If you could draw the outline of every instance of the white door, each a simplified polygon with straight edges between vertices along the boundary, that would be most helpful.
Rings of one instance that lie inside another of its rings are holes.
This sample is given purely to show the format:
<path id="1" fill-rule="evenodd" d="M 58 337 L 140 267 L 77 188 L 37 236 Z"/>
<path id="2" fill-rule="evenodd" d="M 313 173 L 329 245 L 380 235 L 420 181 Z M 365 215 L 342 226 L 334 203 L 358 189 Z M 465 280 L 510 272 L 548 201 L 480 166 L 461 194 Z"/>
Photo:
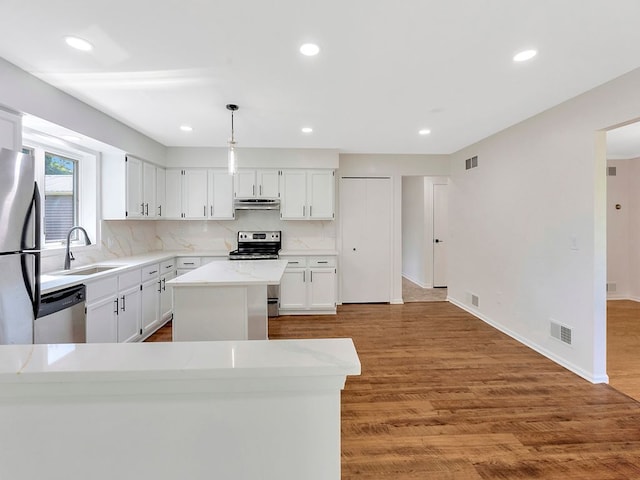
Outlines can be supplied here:
<path id="1" fill-rule="evenodd" d="M 433 184 L 433 230 L 434 234 L 433 243 L 433 283 L 434 287 L 447 287 L 447 281 L 446 272 L 447 266 L 447 250 L 448 228 L 448 218 L 447 214 L 448 210 L 448 186 L 444 184 Z"/>
<path id="2" fill-rule="evenodd" d="M 342 231 L 341 298 L 344 303 L 390 302 L 391 249 L 391 224 L 392 186 L 390 178 L 342 178 L 340 194 L 341 224 Z"/>

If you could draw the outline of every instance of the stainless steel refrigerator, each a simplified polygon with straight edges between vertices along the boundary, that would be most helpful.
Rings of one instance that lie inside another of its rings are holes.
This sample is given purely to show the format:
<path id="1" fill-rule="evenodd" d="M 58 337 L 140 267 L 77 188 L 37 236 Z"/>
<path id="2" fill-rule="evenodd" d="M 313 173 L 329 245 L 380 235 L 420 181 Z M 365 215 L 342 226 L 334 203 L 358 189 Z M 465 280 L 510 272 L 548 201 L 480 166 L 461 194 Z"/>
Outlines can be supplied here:
<path id="1" fill-rule="evenodd" d="M 34 158 L 30 155 L 1 148 L 0 153 L 0 344 L 33 344 L 33 328 L 40 301 L 40 224 L 41 220 L 40 207 L 40 196 L 35 178 Z"/>

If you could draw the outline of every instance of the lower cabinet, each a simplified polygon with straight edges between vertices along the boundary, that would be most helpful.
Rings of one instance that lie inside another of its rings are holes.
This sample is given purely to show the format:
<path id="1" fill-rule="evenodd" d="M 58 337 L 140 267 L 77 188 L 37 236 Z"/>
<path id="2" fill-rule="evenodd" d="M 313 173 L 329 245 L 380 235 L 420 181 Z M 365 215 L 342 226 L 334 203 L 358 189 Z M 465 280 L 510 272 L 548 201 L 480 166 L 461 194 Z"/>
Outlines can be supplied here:
<path id="1" fill-rule="evenodd" d="M 166 287 L 166 281 L 176 277 L 176 265 L 175 258 L 164 262 L 126 271 L 119 274 L 108 275 L 92 281 L 87 281 L 86 319 L 87 343 L 131 342 L 141 340 L 149 336 L 171 317 L 172 311 L 171 289 Z"/>
<path id="2" fill-rule="evenodd" d="M 336 256 L 300 256 L 298 257 L 282 257 L 288 260 L 288 266 L 283 275 L 280 286 L 280 298 L 279 309 L 282 314 L 336 313 Z"/>

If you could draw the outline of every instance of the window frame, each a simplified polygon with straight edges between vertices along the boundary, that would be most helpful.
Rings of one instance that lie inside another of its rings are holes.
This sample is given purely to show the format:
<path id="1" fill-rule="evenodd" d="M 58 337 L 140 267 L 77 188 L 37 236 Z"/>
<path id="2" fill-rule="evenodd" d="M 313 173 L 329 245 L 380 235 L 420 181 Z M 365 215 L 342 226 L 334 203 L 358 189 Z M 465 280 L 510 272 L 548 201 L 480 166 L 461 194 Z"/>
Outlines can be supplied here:
<path id="1" fill-rule="evenodd" d="M 77 223 L 86 229 L 92 244 L 86 246 L 84 236 L 74 235 L 71 240 L 71 246 L 76 250 L 84 251 L 98 250 L 101 243 L 100 232 L 99 205 L 98 201 L 100 193 L 99 170 L 100 153 L 92 150 L 86 149 L 53 137 L 49 141 L 43 139 L 44 135 L 35 135 L 36 139 L 30 135 L 24 137 L 22 148 L 32 154 L 35 160 L 35 178 L 38 185 L 42 185 L 40 193 L 42 205 L 41 214 L 41 224 L 44 225 L 45 199 L 44 184 L 45 178 L 45 153 L 60 156 L 77 162 L 78 173 L 77 178 Z M 60 254 L 66 247 L 66 239 L 58 241 L 45 242 L 44 228 L 42 228 L 41 236 L 42 248 L 42 255 L 46 257 Z"/>

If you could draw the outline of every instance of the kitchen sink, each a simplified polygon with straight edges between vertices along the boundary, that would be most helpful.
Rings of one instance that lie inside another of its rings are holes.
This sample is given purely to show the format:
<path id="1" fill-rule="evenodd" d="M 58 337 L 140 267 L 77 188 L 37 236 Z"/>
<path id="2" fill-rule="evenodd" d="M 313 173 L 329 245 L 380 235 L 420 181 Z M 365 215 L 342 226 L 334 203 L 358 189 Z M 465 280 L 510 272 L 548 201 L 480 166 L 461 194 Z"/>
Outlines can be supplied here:
<path id="1" fill-rule="evenodd" d="M 94 267 L 81 268 L 74 270 L 65 271 L 62 275 L 90 275 L 94 274 L 108 271 L 119 267 L 115 266 L 92 266 Z"/>

